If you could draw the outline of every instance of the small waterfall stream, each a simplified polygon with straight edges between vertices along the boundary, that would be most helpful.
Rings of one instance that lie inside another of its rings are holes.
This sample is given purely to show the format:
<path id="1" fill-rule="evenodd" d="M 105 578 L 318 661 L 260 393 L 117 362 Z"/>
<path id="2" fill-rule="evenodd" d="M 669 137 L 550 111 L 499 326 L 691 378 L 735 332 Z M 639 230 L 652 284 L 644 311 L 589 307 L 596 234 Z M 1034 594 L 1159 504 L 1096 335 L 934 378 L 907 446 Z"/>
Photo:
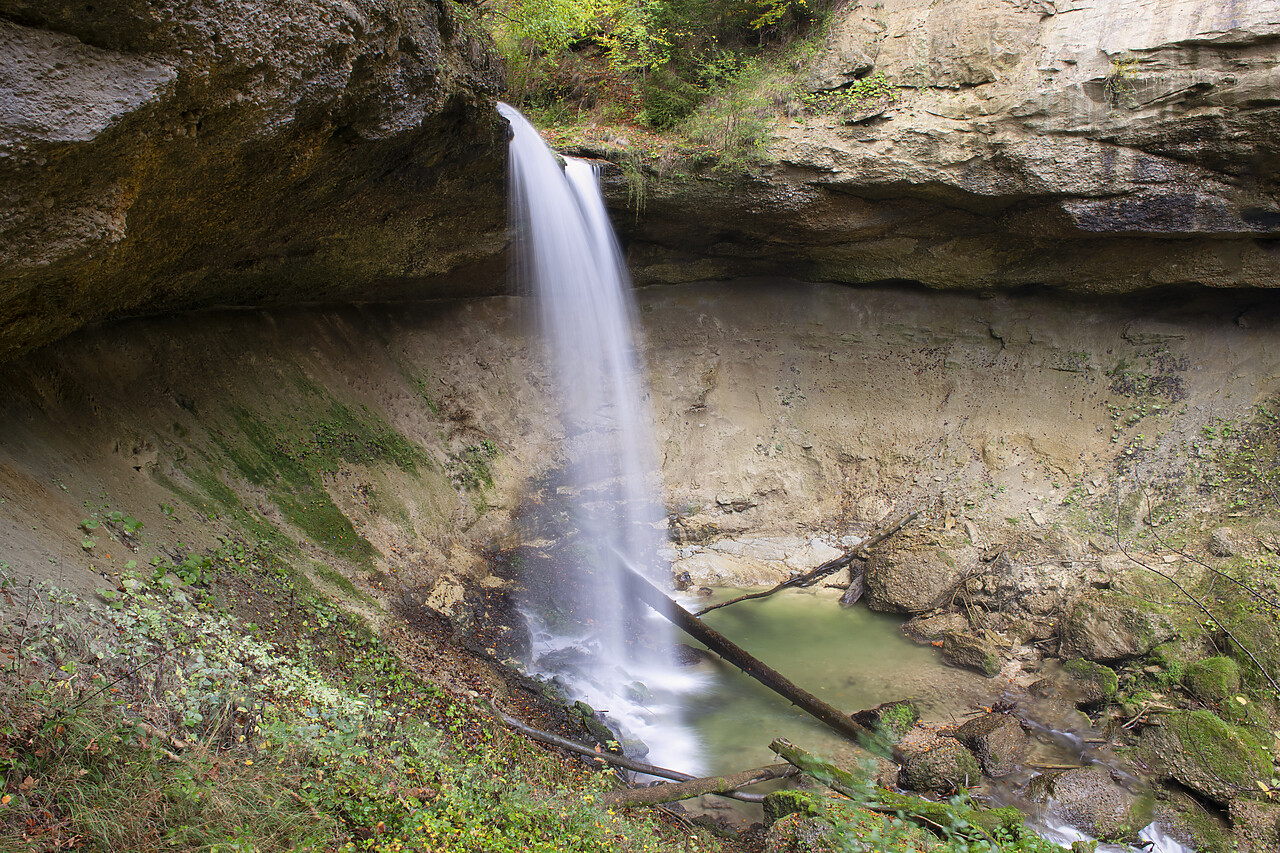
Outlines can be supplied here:
<path id="1" fill-rule="evenodd" d="M 672 629 L 668 621 L 626 594 L 623 565 L 635 566 L 665 588 L 669 572 L 658 554 L 664 531 L 645 395 L 636 350 L 630 283 L 602 199 L 594 166 L 583 160 L 555 156 L 531 124 L 507 104 L 498 108 L 511 125 L 510 166 L 512 228 L 518 284 L 537 298 L 541 330 L 562 410 L 569 493 L 574 497 L 572 559 L 563 587 L 525 605 L 534 635 L 532 669 L 562 681 L 572 695 L 607 713 L 627 738 L 647 745 L 650 762 L 695 773 L 700 763 L 695 737 L 681 722 L 681 697 L 698 683 L 674 664 Z"/>

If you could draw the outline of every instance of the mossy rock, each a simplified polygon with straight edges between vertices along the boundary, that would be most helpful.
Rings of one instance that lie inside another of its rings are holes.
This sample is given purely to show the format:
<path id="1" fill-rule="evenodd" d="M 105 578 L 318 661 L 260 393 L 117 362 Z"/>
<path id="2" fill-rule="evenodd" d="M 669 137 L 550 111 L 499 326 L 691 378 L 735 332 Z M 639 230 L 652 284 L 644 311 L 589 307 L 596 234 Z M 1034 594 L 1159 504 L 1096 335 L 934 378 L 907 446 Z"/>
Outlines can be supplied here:
<path id="1" fill-rule="evenodd" d="M 1241 677 L 1238 664 L 1231 658 L 1223 656 L 1216 656 L 1191 663 L 1187 668 L 1183 678 L 1183 684 L 1193 697 L 1207 704 L 1218 704 L 1226 702 L 1239 693 L 1241 684 Z"/>
<path id="2" fill-rule="evenodd" d="M 764 805 L 767 825 L 769 829 L 764 848 L 765 853 L 840 853 L 853 849 L 867 852 L 904 853 L 937 849 L 942 845 L 934 836 L 920 828 L 899 818 L 859 808 L 851 803 L 828 800 L 810 792 L 796 791 L 778 791 L 766 795 Z"/>
<path id="3" fill-rule="evenodd" d="M 868 729 L 879 733 L 896 744 L 920 719 L 919 709 L 912 700 L 897 700 L 852 714 L 853 720 Z"/>
<path id="4" fill-rule="evenodd" d="M 1174 621 L 1161 604 L 1151 602 L 1133 595 L 1110 590 L 1080 600 L 1067 615 L 1062 626 L 1062 652 L 1064 657 L 1079 658 L 1100 662 L 1110 662 L 1144 656 L 1158 645 L 1175 637 Z"/>
<path id="5" fill-rule="evenodd" d="M 1115 782 L 1107 769 L 1100 767 L 1083 767 L 1038 777 L 1040 783 L 1032 793 L 1033 798 L 1043 801 L 1057 819 L 1103 841 L 1130 841 L 1151 820 L 1152 804 L 1150 797 L 1137 797 Z"/>
<path id="6" fill-rule="evenodd" d="M 1208 710 L 1170 712 L 1161 718 L 1161 725 L 1146 728 L 1134 753 L 1152 770 L 1224 805 L 1235 798 L 1257 790 L 1257 781 L 1270 779 L 1272 775 L 1272 758 L 1266 743 L 1253 729 L 1232 726 Z"/>
<path id="7" fill-rule="evenodd" d="M 985 774 L 994 777 L 1006 775 L 1016 770 L 1027 749 L 1029 738 L 1016 718 L 1006 714 L 990 713 L 968 721 L 957 728 L 952 735 L 976 756 Z"/>
<path id="8" fill-rule="evenodd" d="M 915 791 L 944 793 L 973 784 L 981 778 L 981 773 L 976 757 L 958 742 L 950 738 L 940 738 L 927 748 L 907 754 L 899 778 L 899 784 L 904 788 Z"/>
<path id="9" fill-rule="evenodd" d="M 1214 642 L 1239 664 L 1242 681 L 1247 687 L 1270 690 L 1272 685 L 1267 676 L 1280 682 L 1280 629 L 1275 614 L 1268 608 L 1242 592 L 1233 588 L 1218 593 L 1219 605 L 1214 612 L 1238 642 L 1234 641 L 1223 632 L 1217 632 Z M 1248 654 L 1241 648 L 1240 643 L 1249 650 Z"/>
<path id="10" fill-rule="evenodd" d="M 1114 699 L 1118 691 L 1118 677 L 1115 671 L 1106 665 L 1084 659 L 1066 660 L 1062 668 L 1068 687 L 1076 698 L 1077 705 L 1084 707 L 1095 706 Z"/>

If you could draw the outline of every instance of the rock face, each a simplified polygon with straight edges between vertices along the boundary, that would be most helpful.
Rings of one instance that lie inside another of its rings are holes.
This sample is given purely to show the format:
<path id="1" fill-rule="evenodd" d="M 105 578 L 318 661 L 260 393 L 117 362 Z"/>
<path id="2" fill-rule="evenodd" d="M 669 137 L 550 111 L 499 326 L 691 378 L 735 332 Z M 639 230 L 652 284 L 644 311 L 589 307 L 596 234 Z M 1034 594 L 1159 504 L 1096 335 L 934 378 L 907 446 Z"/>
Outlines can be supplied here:
<path id="1" fill-rule="evenodd" d="M 1068 615 L 1062 626 L 1062 653 L 1064 657 L 1109 662 L 1144 655 L 1158 644 L 1172 638 L 1175 632 L 1168 616 L 1152 608 L 1157 607 L 1134 596 L 1116 592 L 1106 592 L 1080 600 Z"/>
<path id="2" fill-rule="evenodd" d="M 91 322 L 115 316 L 215 304 L 252 304 L 422 297 L 456 292 L 468 269 L 493 264 L 505 235 L 503 179 L 505 132 L 491 106 L 502 79 L 486 43 L 449 3 L 394 0 L 157 0 L 122 0 L 94 5 L 0 0 L 0 199 L 0 360 Z M 465 285 L 470 294 L 501 285 L 501 275 L 487 275 Z"/>
<path id="3" fill-rule="evenodd" d="M 803 278 L 854 283 L 911 279 L 935 288 L 998 289 L 1041 284 L 1097 294 L 1190 283 L 1218 287 L 1271 287 L 1280 283 L 1280 200 L 1276 193 L 1280 164 L 1280 79 L 1275 72 L 1274 41 L 1280 33 L 1280 0 L 1228 3 L 1217 0 L 1019 0 L 887 0 L 849 4 L 830 28 L 827 46 L 810 68 L 808 89 L 835 90 L 869 74 L 882 74 L 894 97 L 848 94 L 842 112 L 808 111 L 776 128 L 762 174 L 651 183 L 643 214 L 630 229 L 632 259 L 640 279 L 652 282 L 781 273 Z M 619 181 L 613 196 L 621 207 L 625 192 Z"/>

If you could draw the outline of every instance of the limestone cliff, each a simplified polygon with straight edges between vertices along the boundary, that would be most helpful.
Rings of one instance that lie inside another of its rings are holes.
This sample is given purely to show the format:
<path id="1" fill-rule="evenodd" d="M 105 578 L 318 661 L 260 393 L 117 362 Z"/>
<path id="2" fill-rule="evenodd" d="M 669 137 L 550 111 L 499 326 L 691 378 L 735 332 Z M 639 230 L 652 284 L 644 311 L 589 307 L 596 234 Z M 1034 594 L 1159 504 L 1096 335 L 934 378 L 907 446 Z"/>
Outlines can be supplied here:
<path id="1" fill-rule="evenodd" d="M 716 174 L 651 181 L 641 216 L 624 218 L 639 279 L 654 282 L 769 274 L 854 283 L 910 279 L 937 288 L 989 289 L 1044 285 L 1097 293 L 1176 285 L 1271 288 L 1280 282 L 1280 1 L 1194 0 L 885 0 L 854 3 L 838 14 L 809 73 L 808 89 L 835 93 L 868 75 L 883 74 L 894 95 L 843 101 L 852 108 L 832 112 L 806 110 L 778 127 L 762 173 L 735 177 Z M 627 204 L 620 180 L 612 191 L 615 206 Z"/>
<path id="2" fill-rule="evenodd" d="M 0 359 L 104 318 L 206 305 L 369 300 L 484 292 L 501 284 L 501 275 L 467 275 L 495 258 L 504 240 L 503 129 L 491 107 L 502 78 L 486 42 L 448 0 L 106 0 L 90 5 L 62 0 L 0 0 L 0 239 Z"/>

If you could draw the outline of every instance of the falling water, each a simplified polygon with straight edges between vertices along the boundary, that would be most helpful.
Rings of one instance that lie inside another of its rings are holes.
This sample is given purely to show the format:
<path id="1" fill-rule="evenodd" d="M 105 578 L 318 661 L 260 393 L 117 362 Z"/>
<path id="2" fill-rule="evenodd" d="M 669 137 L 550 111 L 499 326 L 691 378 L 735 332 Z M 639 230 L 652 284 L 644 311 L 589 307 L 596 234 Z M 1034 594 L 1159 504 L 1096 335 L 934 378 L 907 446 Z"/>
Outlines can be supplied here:
<path id="1" fill-rule="evenodd" d="M 499 110 L 512 126 L 510 149 L 511 207 L 517 277 L 537 297 L 542 330 L 561 405 L 576 533 L 572 571 L 558 596 L 562 608 L 553 619 L 532 604 L 526 609 L 534 630 L 533 670 L 562 679 L 576 697 L 607 713 L 627 737 L 646 744 L 651 762 L 691 772 L 699 763 L 695 738 L 680 722 L 681 697 L 695 685 L 674 665 L 670 624 L 628 595 L 623 565 L 631 565 L 665 587 L 666 567 L 659 558 L 663 514 L 655 496 L 657 483 L 637 352 L 629 280 L 602 199 L 594 166 L 576 158 L 557 159 L 535 130 L 514 108 L 500 103 Z"/>

